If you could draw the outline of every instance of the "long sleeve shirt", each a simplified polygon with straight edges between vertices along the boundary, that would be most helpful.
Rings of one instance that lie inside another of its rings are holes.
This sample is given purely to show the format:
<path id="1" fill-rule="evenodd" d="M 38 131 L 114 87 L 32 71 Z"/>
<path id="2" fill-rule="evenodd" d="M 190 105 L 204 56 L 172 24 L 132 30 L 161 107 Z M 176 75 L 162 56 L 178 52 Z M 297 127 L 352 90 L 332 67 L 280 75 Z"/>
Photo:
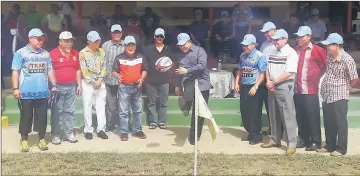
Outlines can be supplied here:
<path id="1" fill-rule="evenodd" d="M 81 50 L 79 54 L 80 64 L 82 75 L 86 82 L 91 83 L 99 79 L 104 79 L 107 73 L 107 64 L 105 56 L 105 53 L 103 49 L 99 48 L 95 55 L 92 54 L 91 50 L 87 47 L 86 47 L 82 50 Z"/>

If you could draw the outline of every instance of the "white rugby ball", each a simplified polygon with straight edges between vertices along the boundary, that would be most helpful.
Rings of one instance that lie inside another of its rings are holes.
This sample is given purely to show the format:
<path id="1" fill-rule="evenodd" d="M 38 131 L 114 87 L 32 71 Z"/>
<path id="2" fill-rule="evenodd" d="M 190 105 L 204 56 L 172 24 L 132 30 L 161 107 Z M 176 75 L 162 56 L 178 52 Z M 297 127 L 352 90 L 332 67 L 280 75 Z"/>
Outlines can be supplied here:
<path id="1" fill-rule="evenodd" d="M 172 61 L 169 57 L 165 57 L 165 56 L 160 58 L 155 62 L 155 66 L 156 70 L 160 71 L 161 72 L 165 72 L 169 70 L 172 66 L 173 62 Z"/>

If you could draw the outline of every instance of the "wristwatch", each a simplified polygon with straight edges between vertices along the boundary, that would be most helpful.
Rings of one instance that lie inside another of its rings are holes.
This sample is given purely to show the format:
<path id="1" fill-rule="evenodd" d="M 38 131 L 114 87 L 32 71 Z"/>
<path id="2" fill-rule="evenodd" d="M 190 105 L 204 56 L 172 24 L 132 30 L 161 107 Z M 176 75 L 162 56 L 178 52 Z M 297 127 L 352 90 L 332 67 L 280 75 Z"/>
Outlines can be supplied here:
<path id="1" fill-rule="evenodd" d="M 18 88 L 13 88 L 13 92 L 15 90 L 18 90 Z"/>
<path id="2" fill-rule="evenodd" d="M 258 86 L 254 85 L 254 87 L 257 91 L 258 90 Z"/>

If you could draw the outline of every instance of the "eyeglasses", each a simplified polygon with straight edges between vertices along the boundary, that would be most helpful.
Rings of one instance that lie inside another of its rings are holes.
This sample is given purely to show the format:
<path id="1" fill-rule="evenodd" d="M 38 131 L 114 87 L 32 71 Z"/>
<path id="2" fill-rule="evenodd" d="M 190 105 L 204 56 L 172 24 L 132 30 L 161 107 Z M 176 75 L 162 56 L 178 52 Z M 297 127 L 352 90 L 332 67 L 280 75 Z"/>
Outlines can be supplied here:
<path id="1" fill-rule="evenodd" d="M 164 38 L 164 36 L 162 35 L 157 35 L 154 37 L 159 38 Z"/>

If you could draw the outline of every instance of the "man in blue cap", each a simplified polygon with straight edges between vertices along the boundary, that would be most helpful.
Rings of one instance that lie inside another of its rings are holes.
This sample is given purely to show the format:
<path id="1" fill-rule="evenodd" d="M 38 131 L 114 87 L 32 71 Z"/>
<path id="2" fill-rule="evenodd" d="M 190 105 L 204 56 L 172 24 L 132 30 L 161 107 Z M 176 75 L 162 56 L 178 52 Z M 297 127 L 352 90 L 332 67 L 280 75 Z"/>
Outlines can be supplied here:
<path id="1" fill-rule="evenodd" d="M 105 82 L 107 95 L 106 96 L 106 115 L 107 119 L 106 124 L 106 131 L 110 131 L 114 130 L 115 126 L 115 125 L 120 126 L 119 118 L 118 101 L 117 95 L 118 87 L 118 80 L 111 75 L 113 63 L 114 63 L 115 57 L 124 52 L 124 47 L 122 39 L 122 27 L 118 24 L 114 24 L 111 28 L 111 37 L 112 39 L 106 42 L 102 45 L 102 48 L 105 52 L 105 57 L 107 61 L 107 74 L 104 80 Z"/>
<path id="2" fill-rule="evenodd" d="M 39 141 L 38 146 L 40 150 L 48 150 L 47 144 L 44 138 L 46 133 L 48 101 L 49 94 L 48 79 L 50 80 L 52 86 L 51 89 L 52 92 L 56 91 L 56 83 L 50 55 L 46 50 L 42 49 L 45 34 L 39 28 L 34 28 L 28 32 L 29 44 L 15 52 L 12 64 L 12 80 L 13 94 L 14 98 L 18 99 L 18 103 L 20 111 L 20 117 L 19 132 L 21 135 L 21 152 L 29 152 L 28 139 L 28 135 L 31 131 L 32 124 L 34 121 L 34 131 L 39 132 Z"/>
<path id="3" fill-rule="evenodd" d="M 80 51 L 79 55 L 81 71 L 83 76 L 82 84 L 83 92 L 82 97 L 83 101 L 84 113 L 84 122 L 85 126 L 84 128 L 85 138 L 90 141 L 93 137 L 92 133 L 94 130 L 92 126 L 92 111 L 93 103 L 95 100 L 95 104 L 97 119 L 97 128 L 96 132 L 98 137 L 104 139 L 109 139 L 105 132 L 106 124 L 106 115 L 105 111 L 106 97 L 106 88 L 104 83 L 104 79 L 106 76 L 107 68 L 106 64 L 105 51 L 100 48 L 101 39 L 99 35 L 96 31 L 92 31 L 87 34 L 87 45 L 84 49 Z"/>
<path id="4" fill-rule="evenodd" d="M 312 30 L 307 26 L 301 26 L 295 34 L 297 37 L 297 45 L 296 50 L 299 55 L 297 74 L 295 82 L 294 96 L 294 100 L 296 111 L 296 115 L 298 126 L 298 131 L 299 139 L 297 148 L 301 148 L 306 147 L 305 151 L 315 151 L 321 147 L 321 139 L 320 116 L 320 112 L 318 90 L 321 75 L 325 72 L 326 62 L 326 53 L 324 49 L 311 42 Z"/>
<path id="5" fill-rule="evenodd" d="M 183 112 L 183 116 L 188 116 L 191 107 L 192 105 L 192 116 L 190 132 L 189 141 L 192 146 L 195 142 L 195 103 L 193 103 L 195 96 L 195 81 L 197 78 L 198 82 L 199 88 L 207 104 L 209 97 L 209 91 L 212 87 L 210 82 L 210 78 L 209 71 L 207 67 L 207 55 L 203 48 L 195 45 L 192 43 L 189 35 L 185 33 L 180 33 L 177 37 L 178 42 L 177 45 L 181 51 L 179 54 L 179 59 L 177 63 L 178 67 L 175 72 L 179 76 L 175 90 L 176 95 L 180 96 L 179 95 L 183 92 L 182 96 L 179 97 L 179 104 L 180 108 Z M 200 139 L 203 125 L 204 121 L 204 118 L 200 117 L 198 119 L 198 140 Z"/>
<path id="6" fill-rule="evenodd" d="M 119 85 L 118 94 L 119 100 L 120 132 L 120 137 L 121 141 L 128 141 L 129 128 L 130 108 L 132 108 L 133 126 L 134 136 L 140 139 L 146 139 L 147 137 L 142 130 L 142 122 L 141 124 L 142 116 L 142 86 L 147 75 L 148 68 L 147 61 L 143 54 L 137 52 L 136 47 L 136 39 L 132 36 L 126 36 L 123 42 L 125 46 L 125 51 L 116 57 L 113 64 L 112 72 L 112 76 L 119 80 Z"/>
<path id="7" fill-rule="evenodd" d="M 312 37 L 313 41 L 318 42 L 324 39 L 326 34 L 327 30 L 325 23 L 320 19 L 319 18 L 319 10 L 315 8 L 311 10 L 311 18 L 307 21 L 309 22 L 305 22 L 305 25 L 310 27 L 312 31 Z"/>
<path id="8" fill-rule="evenodd" d="M 297 124 L 295 114 L 295 110 L 293 98 L 294 92 L 294 85 L 298 62 L 298 56 L 295 50 L 287 44 L 288 36 L 287 32 L 283 29 L 276 30 L 275 36 L 270 37 L 274 40 L 274 44 L 277 49 L 271 52 L 268 62 L 267 75 L 266 77 L 267 81 L 266 85 L 269 91 L 268 96 L 269 110 L 271 130 L 271 142 L 264 144 L 260 147 L 266 148 L 277 147 L 281 147 L 281 137 L 283 133 L 282 127 L 283 125 L 286 134 L 288 147 L 286 153 L 287 154 L 293 154 L 296 152 L 297 136 L 296 132 L 297 128 Z"/>
<path id="9" fill-rule="evenodd" d="M 171 58 L 173 55 L 170 47 L 164 44 L 165 35 L 165 31 L 161 28 L 156 28 L 154 35 L 154 44 L 148 45 L 144 50 L 144 54 L 148 57 L 146 57 L 148 64 L 149 70 L 148 75 L 146 79 L 146 86 L 148 98 L 149 120 L 149 128 L 154 130 L 157 126 L 161 129 L 166 129 L 167 114 L 167 110 L 169 87 L 168 79 L 169 77 L 169 71 L 165 72 L 161 72 L 155 68 L 155 64 L 158 59 L 162 57 L 167 57 Z M 157 115 L 157 107 L 159 107 Z M 159 103 L 157 106 L 157 99 Z"/>
<path id="10" fill-rule="evenodd" d="M 325 147 L 317 151 L 323 153 L 331 152 L 331 156 L 339 156 L 347 154 L 348 134 L 348 125 L 347 118 L 349 95 L 350 88 L 356 85 L 358 78 L 358 74 L 356 68 L 356 64 L 354 60 L 343 48 L 343 39 L 338 33 L 331 33 L 326 40 L 321 42 L 326 48 L 328 53 L 327 58 L 326 73 L 321 86 L 321 94 L 323 101 L 323 113 L 326 141 Z"/>
<path id="11" fill-rule="evenodd" d="M 275 35 L 276 31 L 276 27 L 274 23 L 269 21 L 265 23 L 264 23 L 263 27 L 260 31 L 265 34 L 266 39 L 265 43 L 264 41 L 260 48 L 260 52 L 264 54 L 266 58 L 266 60 L 267 62 L 270 55 L 271 52 L 276 49 L 276 48 L 271 38 L 271 37 Z M 266 77 L 265 79 L 261 85 L 260 86 L 258 91 L 262 102 L 261 107 L 262 107 L 264 103 L 265 105 L 267 116 L 270 123 L 269 115 L 268 100 L 268 91 L 266 87 Z M 270 135 L 271 133 L 271 127 L 269 122 L 269 129 L 265 131 L 262 132 L 263 135 Z"/>
<path id="12" fill-rule="evenodd" d="M 239 64 L 235 82 L 235 91 L 238 93 L 240 90 L 240 110 L 243 123 L 245 128 L 248 133 L 248 137 L 244 137 L 240 140 L 245 141 L 249 141 L 249 145 L 254 145 L 260 143 L 262 139 L 261 130 L 262 126 L 261 122 L 262 112 L 262 100 L 259 93 L 257 92 L 259 87 L 265 79 L 265 73 L 267 68 L 267 64 L 266 57 L 261 52 L 256 49 L 256 40 L 255 36 L 251 34 L 244 35 L 244 39 L 241 43 L 243 46 L 243 52 L 240 57 Z"/>

